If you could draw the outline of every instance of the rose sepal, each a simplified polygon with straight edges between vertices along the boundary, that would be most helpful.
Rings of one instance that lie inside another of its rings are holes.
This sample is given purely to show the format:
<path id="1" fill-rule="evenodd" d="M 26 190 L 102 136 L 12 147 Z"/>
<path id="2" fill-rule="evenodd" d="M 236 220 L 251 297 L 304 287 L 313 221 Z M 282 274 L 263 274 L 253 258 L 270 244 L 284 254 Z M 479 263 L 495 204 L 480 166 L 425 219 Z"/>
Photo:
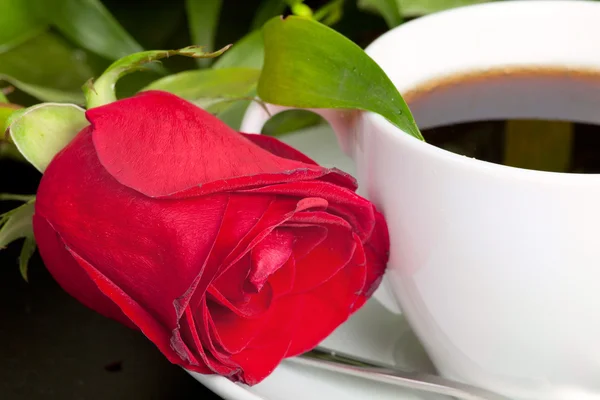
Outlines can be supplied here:
<path id="1" fill-rule="evenodd" d="M 7 121 L 6 138 L 12 142 L 27 161 L 42 173 L 55 155 L 71 141 L 79 131 L 89 124 L 85 117 L 85 111 L 75 104 L 63 103 L 41 103 L 28 108 L 18 110 L 12 113 Z"/>

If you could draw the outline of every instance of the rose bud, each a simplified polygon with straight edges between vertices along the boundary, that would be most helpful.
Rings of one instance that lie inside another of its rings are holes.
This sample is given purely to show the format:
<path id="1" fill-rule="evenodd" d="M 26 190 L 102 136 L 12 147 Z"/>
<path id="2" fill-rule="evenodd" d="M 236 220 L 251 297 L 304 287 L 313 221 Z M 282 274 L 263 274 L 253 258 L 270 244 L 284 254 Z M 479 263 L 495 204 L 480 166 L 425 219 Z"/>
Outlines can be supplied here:
<path id="1" fill-rule="evenodd" d="M 383 217 L 370 202 L 354 193 L 356 186 L 354 179 L 340 170 L 323 168 L 301 153 L 269 136 L 239 134 L 209 113 L 176 96 L 161 91 L 150 91 L 86 111 L 90 123 L 49 163 L 38 190 L 34 219 L 34 231 L 41 255 L 50 273 L 69 294 L 103 315 L 142 331 L 171 362 L 198 373 L 223 375 L 232 380 L 254 385 L 270 374 L 281 360 L 310 350 L 355 312 L 377 288 L 385 269 L 389 248 L 388 233 Z"/>

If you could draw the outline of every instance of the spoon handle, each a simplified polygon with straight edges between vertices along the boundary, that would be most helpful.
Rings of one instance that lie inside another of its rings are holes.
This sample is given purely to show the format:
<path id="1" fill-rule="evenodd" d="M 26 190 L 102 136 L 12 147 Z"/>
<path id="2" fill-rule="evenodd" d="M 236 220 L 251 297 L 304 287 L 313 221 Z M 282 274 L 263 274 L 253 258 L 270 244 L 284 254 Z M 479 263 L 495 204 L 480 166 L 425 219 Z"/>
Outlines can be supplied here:
<path id="1" fill-rule="evenodd" d="M 511 400 L 506 397 L 487 390 L 440 377 L 435 375 L 411 371 L 405 371 L 363 360 L 356 357 L 317 347 L 313 350 L 288 360 L 299 364 L 339 373 L 406 388 L 445 395 L 464 400 Z"/>

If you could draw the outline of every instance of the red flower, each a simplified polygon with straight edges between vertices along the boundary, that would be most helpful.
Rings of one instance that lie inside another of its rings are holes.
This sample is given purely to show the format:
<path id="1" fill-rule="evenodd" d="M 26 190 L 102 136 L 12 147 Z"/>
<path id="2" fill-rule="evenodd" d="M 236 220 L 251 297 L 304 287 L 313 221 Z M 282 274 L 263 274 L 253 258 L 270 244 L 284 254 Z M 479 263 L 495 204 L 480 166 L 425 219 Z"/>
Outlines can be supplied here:
<path id="1" fill-rule="evenodd" d="M 282 359 L 310 350 L 357 310 L 378 286 L 386 264 L 389 245 L 385 221 L 371 203 L 355 194 L 355 180 L 339 170 L 323 168 L 297 151 L 270 137 L 239 134 L 205 111 L 173 95 L 162 92 L 149 92 L 90 110 L 85 113 L 91 124 L 54 158 L 44 174 L 37 196 L 34 229 L 40 252 L 50 272 L 67 292 L 97 312 L 142 331 L 171 362 L 201 373 L 217 373 L 252 385 L 267 377 Z"/>

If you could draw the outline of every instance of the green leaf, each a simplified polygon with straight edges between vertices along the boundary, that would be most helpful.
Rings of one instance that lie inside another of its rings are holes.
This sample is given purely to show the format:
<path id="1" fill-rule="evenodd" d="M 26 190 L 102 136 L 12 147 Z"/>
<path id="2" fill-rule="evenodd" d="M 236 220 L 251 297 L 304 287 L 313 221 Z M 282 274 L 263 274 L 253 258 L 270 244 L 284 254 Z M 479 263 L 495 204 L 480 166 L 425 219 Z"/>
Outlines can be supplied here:
<path id="1" fill-rule="evenodd" d="M 262 130 L 262 133 L 269 136 L 281 136 L 287 133 L 294 132 L 319 124 L 323 121 L 322 117 L 312 112 L 304 110 L 288 110 L 274 115 L 265 125 Z"/>
<path id="2" fill-rule="evenodd" d="M 34 236 L 30 234 L 30 236 L 25 237 L 19 258 L 19 266 L 20 272 L 24 280 L 28 282 L 28 267 L 29 261 L 34 253 L 36 249 L 36 244 Z"/>
<path id="3" fill-rule="evenodd" d="M 48 21 L 55 26 L 67 37 L 80 46 L 108 59 L 113 60 L 144 50 L 114 18 L 99 0 L 40 0 L 37 6 L 47 14 Z"/>
<path id="4" fill-rule="evenodd" d="M 0 105 L 0 132 L 4 132 L 6 128 L 6 123 L 11 114 L 15 111 L 14 110 L 13 108 L 5 107 L 1 104 Z"/>
<path id="5" fill-rule="evenodd" d="M 233 47 L 223 55 L 217 59 L 213 65 L 213 68 L 244 67 L 262 69 L 264 56 L 264 45 L 263 34 L 261 30 L 255 30 L 242 38 L 232 46 Z"/>
<path id="6" fill-rule="evenodd" d="M 264 0 L 258 8 L 251 24 L 252 30 L 260 29 L 267 21 L 276 16 L 283 14 L 287 7 L 286 0 Z"/>
<path id="7" fill-rule="evenodd" d="M 45 32 L 0 55 L 0 80 L 6 80 L 19 89 L 43 101 L 82 103 L 84 99 L 80 89 L 82 84 L 94 74 L 86 61 L 84 51 L 75 49 L 57 35 L 49 32 Z"/>
<path id="8" fill-rule="evenodd" d="M 24 157 L 42 173 L 54 156 L 68 144 L 79 131 L 89 124 L 85 117 L 85 111 L 74 104 L 43 103 L 13 113 L 9 120 L 8 133 L 9 137 Z"/>
<path id="9" fill-rule="evenodd" d="M 264 47 L 263 35 L 261 30 L 255 30 L 245 36 L 232 46 L 223 56 L 219 57 L 213 65 L 213 69 L 225 69 L 237 67 L 244 67 L 259 70 L 263 67 Z M 241 100 L 234 102 L 230 102 L 227 107 L 219 111 L 217 115 L 221 120 L 234 129 L 239 130 L 246 110 L 252 100 Z"/>
<path id="10" fill-rule="evenodd" d="M 35 200 L 35 195 L 24 195 L 20 194 L 4 193 L 0 193 L 0 201 L 17 201 L 28 202 L 34 200 Z"/>
<path id="11" fill-rule="evenodd" d="M 41 33 L 45 28 L 46 24 L 31 13 L 28 5 L 27 0 L 0 0 L 0 53 L 3 53 Z"/>
<path id="12" fill-rule="evenodd" d="M 186 7 L 191 36 L 193 44 L 201 46 L 208 52 L 213 51 L 217 27 L 222 6 L 222 0 L 186 0 Z M 207 58 L 202 59 L 197 59 L 197 63 L 201 66 L 208 66 L 212 61 Z"/>
<path id="13" fill-rule="evenodd" d="M 246 111 L 252 100 L 242 100 L 231 103 L 231 105 L 217 114 L 217 117 L 233 129 L 238 130 L 240 129 L 242 121 Z"/>
<path id="14" fill-rule="evenodd" d="M 312 9 L 301 1 L 288 0 L 288 3 L 290 7 L 291 11 L 294 15 L 302 17 L 311 18 L 313 17 L 313 14 Z"/>
<path id="15" fill-rule="evenodd" d="M 143 65 L 157 60 L 175 55 L 185 56 L 195 58 L 209 58 L 216 57 L 224 53 L 231 46 L 227 46 L 217 51 L 210 53 L 204 52 L 200 46 L 190 46 L 177 50 L 161 50 L 147 51 L 133 54 L 116 61 L 108 67 L 104 73 L 94 83 L 90 82 L 83 88 L 88 109 L 116 101 L 115 85 L 118 80 L 125 75 L 135 71 L 144 69 Z"/>
<path id="16" fill-rule="evenodd" d="M 357 4 L 358 8 L 370 12 L 381 15 L 386 22 L 389 28 L 393 28 L 401 24 L 403 21 L 399 2 L 402 0 L 358 0 Z"/>
<path id="17" fill-rule="evenodd" d="M 85 101 L 80 89 L 78 91 L 63 90 L 24 82 L 11 76 L 0 74 L 0 80 L 5 80 L 24 92 L 43 101 L 64 102 L 69 102 L 79 104 L 81 104 Z"/>
<path id="18" fill-rule="evenodd" d="M 170 92 L 190 101 L 197 103 L 204 101 L 220 101 L 248 96 L 256 87 L 261 70 L 248 68 L 225 68 L 221 69 L 208 69 L 187 71 L 165 77 L 157 80 L 142 90 L 162 90 Z"/>
<path id="19" fill-rule="evenodd" d="M 35 203 L 34 196 L 30 197 L 34 197 L 25 204 L 1 215 L 0 218 L 0 248 L 4 248 L 12 242 L 21 238 L 25 238 L 21 251 L 19 259 L 19 265 L 21 274 L 27 282 L 27 269 L 28 263 L 36 248 L 34 236 L 33 232 L 32 219 L 34 213 Z"/>
<path id="20" fill-rule="evenodd" d="M 489 2 L 492 0 L 396 0 L 404 16 L 411 17 L 420 16 L 453 8 Z"/>
<path id="21" fill-rule="evenodd" d="M 15 105 L 5 102 L 1 102 L 0 105 L 0 134 L 4 133 L 6 129 L 7 125 L 7 122 L 10 116 L 17 110 L 21 108 L 20 106 Z M 1 137 L 0 140 L 2 140 Z"/>
<path id="22" fill-rule="evenodd" d="M 313 15 L 314 19 L 328 26 L 334 25 L 342 18 L 345 0 L 331 0 L 331 1 L 315 11 Z"/>
<path id="23" fill-rule="evenodd" d="M 422 136 L 407 105 L 394 85 L 381 68 L 357 45 L 332 29 L 315 21 L 299 17 L 289 17 L 285 19 L 275 17 L 264 26 L 265 55 L 264 66 L 258 86 L 258 96 L 266 102 L 286 106 L 302 108 L 334 108 L 366 110 L 380 114 L 406 133 L 423 140 Z"/>
<path id="24" fill-rule="evenodd" d="M 34 202 L 29 202 L 2 215 L 0 219 L 0 248 L 3 248 L 15 240 L 29 236 L 33 236 L 32 219 L 34 212 Z"/>

